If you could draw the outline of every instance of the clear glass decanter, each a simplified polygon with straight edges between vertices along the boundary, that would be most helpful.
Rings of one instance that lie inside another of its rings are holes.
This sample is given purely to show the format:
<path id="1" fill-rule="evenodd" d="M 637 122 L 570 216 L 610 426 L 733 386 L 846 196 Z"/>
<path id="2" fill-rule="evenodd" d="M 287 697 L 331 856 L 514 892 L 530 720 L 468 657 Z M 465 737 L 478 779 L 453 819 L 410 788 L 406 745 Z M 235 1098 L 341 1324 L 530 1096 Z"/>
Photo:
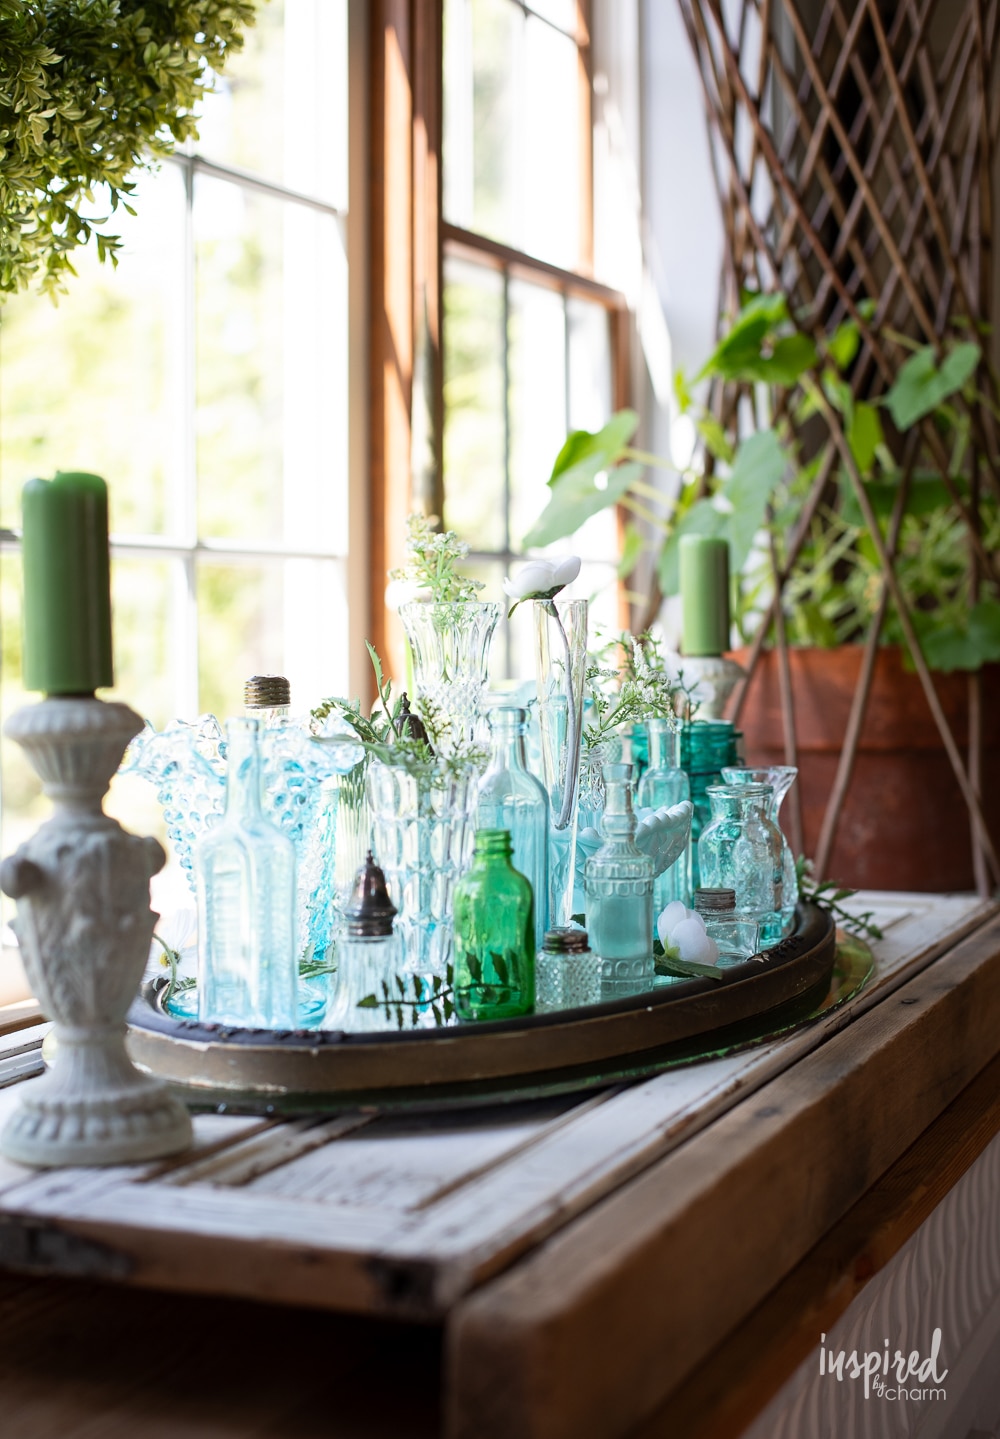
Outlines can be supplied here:
<path id="1" fill-rule="evenodd" d="M 782 935 L 781 897 L 782 893 L 782 835 L 767 813 L 773 796 L 769 785 L 742 784 L 707 787 L 707 796 L 711 805 L 711 820 L 698 839 L 698 854 L 702 887 L 735 890 L 735 911 L 741 916 L 758 920 L 760 927 L 759 943 L 763 946 L 777 941 Z"/>
<path id="2" fill-rule="evenodd" d="M 511 838 L 507 830 L 477 830 L 472 867 L 454 886 L 454 979 L 456 1011 L 462 1019 L 499 1019 L 531 1013 L 535 999 L 535 953 L 533 900 L 529 881 L 511 866 Z"/>
<path id="3" fill-rule="evenodd" d="M 337 947 L 337 970 L 334 989 L 326 1011 L 323 1028 L 351 1031 L 371 1031 L 389 1027 L 383 1007 L 362 1006 L 362 1001 L 373 995 L 381 1002 L 384 982 L 394 988 L 395 976 L 402 969 L 400 945 L 392 927 L 396 911 L 388 894 L 385 877 L 369 850 L 364 864 L 357 873 L 354 889 L 344 914 L 344 928 Z"/>
<path id="4" fill-rule="evenodd" d="M 636 821 L 631 804 L 631 764 L 609 764 L 604 769 L 606 802 L 600 830 L 605 842 L 585 863 L 584 878 L 587 929 L 592 947 L 602 962 L 602 989 L 606 998 L 635 993 L 654 987 L 653 932 L 653 861 L 635 845 Z"/>
<path id="5" fill-rule="evenodd" d="M 656 809 L 690 800 L 691 790 L 688 774 L 680 767 L 680 731 L 672 728 L 666 719 L 652 718 L 646 722 L 648 765 L 639 781 L 637 803 L 639 807 Z M 688 906 L 691 892 L 691 844 L 690 840 L 680 857 L 654 880 L 654 914 L 659 915 L 670 901 L 679 900 Z"/>
<path id="6" fill-rule="evenodd" d="M 759 926 L 757 920 L 737 914 L 735 906 L 736 897 L 733 889 L 698 888 L 694 897 L 694 908 L 704 921 L 707 935 L 714 941 L 720 951 L 715 964 L 721 969 L 744 962 L 757 952 L 759 940 Z"/>
<path id="7" fill-rule="evenodd" d="M 261 768 L 258 720 L 236 718 L 227 722 L 227 769 L 225 810 L 221 819 L 199 842 L 195 855 L 200 941 L 199 964 L 199 1020 L 255 1028 L 290 1029 L 297 1027 L 296 884 L 295 847 L 292 840 L 264 816 L 261 803 Z"/>
<path id="8" fill-rule="evenodd" d="M 544 786 L 527 770 L 525 756 L 526 710 L 513 706 L 500 706 L 490 710 L 487 715 L 492 747 L 491 761 L 479 785 L 477 829 L 507 830 L 511 835 L 513 867 L 529 879 L 534 897 L 536 951 L 540 948 L 546 927 L 548 904 L 548 800 Z"/>
<path id="9" fill-rule="evenodd" d="M 780 808 L 798 773 L 797 767 L 776 765 L 756 767 L 725 767 L 722 772 L 725 784 L 766 784 L 772 788 L 772 798 L 769 808 L 769 817 L 780 830 Z M 782 830 L 783 857 L 782 862 L 782 892 L 781 903 L 783 934 L 789 934 L 794 927 L 796 906 L 798 901 L 799 893 L 794 854 Z"/>

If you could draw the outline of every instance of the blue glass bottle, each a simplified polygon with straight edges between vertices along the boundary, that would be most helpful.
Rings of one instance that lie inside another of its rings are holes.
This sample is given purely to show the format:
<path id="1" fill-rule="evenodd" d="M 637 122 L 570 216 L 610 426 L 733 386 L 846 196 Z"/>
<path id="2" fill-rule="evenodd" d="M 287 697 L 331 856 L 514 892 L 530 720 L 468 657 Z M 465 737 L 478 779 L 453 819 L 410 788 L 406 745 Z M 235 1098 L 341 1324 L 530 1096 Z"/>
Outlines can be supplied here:
<path id="1" fill-rule="evenodd" d="M 487 713 L 492 745 L 491 762 L 479 785 L 477 829 L 507 830 L 511 835 L 513 867 L 529 879 L 534 897 L 536 953 L 541 947 L 547 925 L 548 880 L 548 800 L 544 786 L 527 770 L 525 756 L 526 710 L 515 706 L 498 706 Z"/>
<path id="2" fill-rule="evenodd" d="M 296 868 L 294 843 L 264 816 L 261 803 L 261 769 L 258 720 L 237 718 L 227 723 L 226 807 L 221 820 L 201 840 L 194 855 L 199 915 L 199 1020 L 255 1028 L 291 1029 L 297 1027 L 297 969 L 295 939 Z"/>
<path id="3" fill-rule="evenodd" d="M 648 766 L 639 782 L 637 803 L 640 808 L 657 808 L 676 805 L 691 798 L 690 782 L 686 773 L 680 766 L 680 731 L 672 728 L 667 720 L 660 718 L 647 720 Z M 684 852 L 674 863 L 654 880 L 654 914 L 659 915 L 669 902 L 677 899 L 690 906 L 691 886 L 691 843 L 690 838 Z"/>
<path id="4" fill-rule="evenodd" d="M 602 993 L 608 998 L 640 992 L 654 985 L 653 937 L 653 861 L 635 845 L 636 822 L 631 803 L 632 765 L 615 763 L 604 767 L 605 807 L 601 823 L 602 847 L 586 861 L 584 872 L 586 904 L 586 924 L 591 946 L 602 962 Z"/>

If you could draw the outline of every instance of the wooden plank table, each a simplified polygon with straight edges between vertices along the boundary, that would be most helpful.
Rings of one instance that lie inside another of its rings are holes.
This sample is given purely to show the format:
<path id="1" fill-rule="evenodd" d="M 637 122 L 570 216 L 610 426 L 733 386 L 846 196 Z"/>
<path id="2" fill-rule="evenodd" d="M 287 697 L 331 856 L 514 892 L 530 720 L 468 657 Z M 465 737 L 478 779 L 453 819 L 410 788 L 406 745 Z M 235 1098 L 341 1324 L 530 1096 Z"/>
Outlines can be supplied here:
<path id="1" fill-rule="evenodd" d="M 967 897 L 862 895 L 857 902 L 875 909 L 886 936 L 876 945 L 877 973 L 860 996 L 822 1020 L 754 1049 L 595 1093 L 433 1114 L 354 1112 L 331 1119 L 278 1121 L 197 1115 L 195 1149 L 168 1162 L 126 1167 L 34 1173 L 0 1160 L 0 1265 L 27 1275 L 69 1275 L 163 1291 L 252 1299 L 371 1316 L 366 1324 L 418 1323 L 444 1335 L 444 1424 L 452 1436 L 624 1434 L 657 1413 L 766 1296 L 893 1166 L 1000 1052 L 1000 923 L 994 907 Z M 0 1117 L 38 1066 L 43 1025 L 28 1025 L 0 1039 Z"/>

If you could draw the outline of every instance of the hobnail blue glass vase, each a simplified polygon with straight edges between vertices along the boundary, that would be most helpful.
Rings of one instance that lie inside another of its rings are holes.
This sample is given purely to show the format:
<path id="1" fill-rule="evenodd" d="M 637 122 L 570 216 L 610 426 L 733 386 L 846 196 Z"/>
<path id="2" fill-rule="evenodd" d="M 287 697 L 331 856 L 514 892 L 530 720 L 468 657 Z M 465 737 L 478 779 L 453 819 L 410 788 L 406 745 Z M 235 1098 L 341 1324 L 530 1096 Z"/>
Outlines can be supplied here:
<path id="1" fill-rule="evenodd" d="M 487 711 L 487 722 L 490 730 L 492 750 L 490 763 L 479 784 L 477 828 L 484 830 L 507 830 L 511 837 L 514 868 L 529 880 L 534 898 L 536 951 L 541 947 L 546 927 L 548 903 L 548 801 L 544 787 L 527 769 L 525 759 L 526 711 L 518 706 L 499 706 Z"/>

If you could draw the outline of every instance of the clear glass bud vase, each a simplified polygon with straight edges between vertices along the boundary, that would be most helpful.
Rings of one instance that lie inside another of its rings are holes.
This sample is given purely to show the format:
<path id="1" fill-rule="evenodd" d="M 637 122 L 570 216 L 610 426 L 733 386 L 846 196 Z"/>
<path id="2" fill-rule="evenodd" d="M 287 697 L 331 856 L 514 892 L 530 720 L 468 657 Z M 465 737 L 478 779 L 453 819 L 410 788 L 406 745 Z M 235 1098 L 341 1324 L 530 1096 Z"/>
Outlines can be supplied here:
<path id="1" fill-rule="evenodd" d="M 227 722 L 227 771 L 225 811 L 219 823 L 208 831 L 194 852 L 199 914 L 199 1020 L 255 1028 L 291 1029 L 297 1027 L 296 870 L 294 842 L 264 815 L 261 804 L 261 766 L 257 720 L 236 719 Z"/>
<path id="2" fill-rule="evenodd" d="M 602 992 L 608 997 L 631 994 L 654 986 L 653 935 L 653 860 L 635 845 L 636 821 L 631 802 L 631 764 L 609 764 L 604 769 L 606 800 L 601 829 L 605 844 L 585 863 L 586 924 L 592 948 L 602 962 Z"/>
<path id="3" fill-rule="evenodd" d="M 550 846 L 549 851 L 549 923 L 553 926 L 567 925 L 572 918 L 583 711 L 583 697 L 587 652 L 587 600 L 554 600 L 533 602 L 538 709 L 544 781 L 549 797 Z"/>
<path id="4" fill-rule="evenodd" d="M 452 903 L 455 880 L 466 870 L 471 859 L 479 775 L 473 766 L 433 762 L 414 771 L 378 760 L 369 764 L 367 790 L 373 818 L 373 849 L 398 913 L 395 928 L 400 940 L 405 972 L 443 977 L 451 958 L 453 930 Z"/>
<path id="5" fill-rule="evenodd" d="M 458 743 L 473 741 L 489 673 L 489 660 L 492 637 L 501 612 L 500 603 L 475 601 L 455 602 L 430 602 L 414 601 L 401 606 L 399 612 L 413 656 L 415 696 L 424 703 L 423 713 L 435 732 L 435 743 L 441 753 L 449 753 Z"/>
<path id="6" fill-rule="evenodd" d="M 791 847 L 780 826 L 780 808 L 799 772 L 795 766 L 765 766 L 761 767 L 725 767 L 721 773 L 726 784 L 764 784 L 771 788 L 772 796 L 768 811 L 769 817 L 782 834 L 782 877 L 781 894 L 782 934 L 789 934 L 794 927 L 799 892 L 795 861 Z"/>
<path id="7" fill-rule="evenodd" d="M 490 764 L 479 785 L 477 827 L 482 830 L 505 830 L 510 833 L 513 851 L 512 865 L 530 881 L 534 899 L 536 952 L 541 946 L 545 931 L 548 906 L 548 800 L 544 787 L 525 767 L 526 710 L 515 706 L 498 706 L 487 713 L 492 749 Z"/>
<path id="8" fill-rule="evenodd" d="M 680 730 L 672 728 L 668 720 L 653 717 L 647 721 L 648 766 L 639 781 L 637 803 L 640 809 L 656 809 L 681 803 L 692 798 L 689 776 L 680 766 Z M 654 886 L 654 914 L 659 915 L 670 901 L 679 900 L 688 906 L 691 899 L 691 844 L 690 839 L 679 858 L 655 878 Z"/>
<path id="9" fill-rule="evenodd" d="M 709 786 L 706 793 L 711 806 L 711 819 L 698 840 L 699 867 L 702 887 L 735 891 L 735 913 L 757 920 L 760 926 L 759 942 L 763 946 L 777 941 L 782 933 L 781 907 L 783 843 L 781 833 L 768 815 L 772 794 L 769 785 L 748 784 Z"/>

